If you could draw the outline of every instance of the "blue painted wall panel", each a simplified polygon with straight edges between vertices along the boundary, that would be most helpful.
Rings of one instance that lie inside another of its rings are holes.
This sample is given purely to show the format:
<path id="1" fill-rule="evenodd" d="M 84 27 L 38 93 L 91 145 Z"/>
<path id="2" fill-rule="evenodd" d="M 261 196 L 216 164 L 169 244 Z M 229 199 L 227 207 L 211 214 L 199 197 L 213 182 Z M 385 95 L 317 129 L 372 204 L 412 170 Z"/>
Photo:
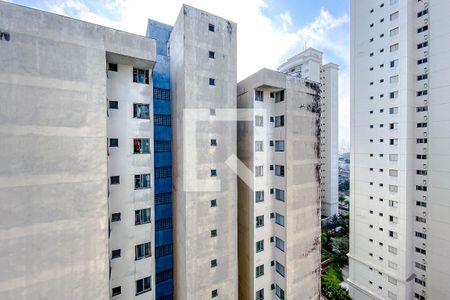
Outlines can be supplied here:
<path id="1" fill-rule="evenodd" d="M 173 279 L 158 283 L 157 285 L 156 294 L 156 298 L 159 299 L 168 295 L 173 294 Z"/>
<path id="2" fill-rule="evenodd" d="M 157 140 L 164 141 L 168 141 L 172 140 L 172 128 L 168 126 L 154 126 L 154 137 L 155 141 Z"/>
<path id="3" fill-rule="evenodd" d="M 160 167 L 165 167 L 172 166 L 172 153 L 170 152 L 156 152 L 154 155 L 154 166 L 155 168 Z"/>
<path id="4" fill-rule="evenodd" d="M 155 114 L 159 114 L 170 115 L 171 113 L 171 108 L 170 101 L 164 100 L 154 99 L 154 112 Z"/>
<path id="5" fill-rule="evenodd" d="M 155 232 L 155 247 L 158 247 L 162 245 L 166 245 L 171 244 L 173 239 L 172 236 L 172 229 L 167 229 L 165 230 L 160 230 Z M 157 261 L 159 258 L 155 260 Z"/>
<path id="6" fill-rule="evenodd" d="M 156 264 L 156 273 L 157 273 L 173 268 L 173 257 L 172 255 L 168 255 L 166 256 L 160 257 L 159 256 L 158 261 Z"/>
<path id="7" fill-rule="evenodd" d="M 159 205 L 155 206 L 155 219 L 158 220 L 169 218 L 173 217 L 172 216 L 172 205 L 170 204 L 162 204 L 164 205 Z"/>

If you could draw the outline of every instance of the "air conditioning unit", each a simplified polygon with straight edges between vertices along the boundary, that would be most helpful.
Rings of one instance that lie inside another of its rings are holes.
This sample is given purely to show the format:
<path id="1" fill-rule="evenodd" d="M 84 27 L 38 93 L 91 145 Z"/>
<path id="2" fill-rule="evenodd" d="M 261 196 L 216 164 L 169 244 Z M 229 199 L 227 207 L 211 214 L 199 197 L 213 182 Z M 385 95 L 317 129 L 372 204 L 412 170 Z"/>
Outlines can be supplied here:
<path id="1" fill-rule="evenodd" d="M 423 168 L 426 169 L 427 168 L 427 164 L 423 164 Z"/>
<path id="2" fill-rule="evenodd" d="M 425 24 L 428 24 L 429 21 L 428 18 L 425 18 L 424 21 Z"/>
<path id="3" fill-rule="evenodd" d="M 423 196 L 423 200 L 426 201 L 427 200 L 427 196 Z"/>
<path id="4" fill-rule="evenodd" d="M 427 73 L 428 73 L 428 67 L 424 67 L 424 72 Z"/>
<path id="5" fill-rule="evenodd" d="M 425 50 L 424 53 L 425 58 L 427 55 L 428 57 L 428 52 L 429 54 L 428 50 Z"/>
<path id="6" fill-rule="evenodd" d="M 426 212 L 424 210 L 423 215 L 425 218 L 426 216 Z"/>
<path id="7" fill-rule="evenodd" d="M 424 99 L 424 104 L 428 104 L 428 99 Z"/>
<path id="8" fill-rule="evenodd" d="M 426 115 L 424 115 L 424 120 L 427 121 L 428 120 L 428 116 Z"/>
<path id="9" fill-rule="evenodd" d="M 426 260 L 424 259 L 422 259 L 423 264 L 426 265 Z"/>
<path id="10" fill-rule="evenodd" d="M 422 230 L 425 234 L 426 232 L 427 231 L 425 227 L 423 227 Z"/>
<path id="11" fill-rule="evenodd" d="M 424 7 L 427 8 L 428 8 L 429 4 L 428 2 L 424 2 Z"/>
<path id="12" fill-rule="evenodd" d="M 424 40 L 427 41 L 428 39 L 428 35 L 424 35 Z"/>
<path id="13" fill-rule="evenodd" d="M 425 180 L 423 180 L 423 185 L 427 185 L 427 181 Z"/>
<path id="14" fill-rule="evenodd" d="M 427 246 L 426 243 L 422 243 L 422 247 L 426 249 Z"/>
<path id="15" fill-rule="evenodd" d="M 427 153 L 427 147 L 424 147 L 423 149 L 424 153 Z"/>
<path id="16" fill-rule="evenodd" d="M 427 89 L 428 88 L 428 84 L 426 83 L 424 83 L 424 88 Z"/>
<path id="17" fill-rule="evenodd" d="M 423 135 L 425 137 L 427 137 L 427 132 L 424 132 Z"/>

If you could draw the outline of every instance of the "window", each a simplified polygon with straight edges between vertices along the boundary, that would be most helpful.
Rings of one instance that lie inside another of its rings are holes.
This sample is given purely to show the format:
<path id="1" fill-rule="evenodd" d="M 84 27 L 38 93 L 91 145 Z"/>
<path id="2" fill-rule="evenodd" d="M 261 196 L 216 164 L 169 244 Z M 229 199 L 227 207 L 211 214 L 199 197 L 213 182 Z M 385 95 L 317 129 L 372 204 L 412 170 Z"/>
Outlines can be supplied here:
<path id="1" fill-rule="evenodd" d="M 415 280 L 415 282 L 423 286 L 426 286 L 426 282 L 425 281 L 420 279 L 416 277 Z"/>
<path id="2" fill-rule="evenodd" d="M 426 106 L 419 106 L 421 107 L 416 107 L 416 112 L 423 112 L 428 111 L 428 107 Z"/>
<path id="3" fill-rule="evenodd" d="M 164 219 L 156 220 L 155 223 L 155 231 L 159 231 L 169 229 L 173 228 L 172 227 L 172 218 L 166 218 Z"/>
<path id="4" fill-rule="evenodd" d="M 416 267 L 422 270 L 426 270 L 426 269 L 425 265 L 421 264 L 416 262 L 415 265 Z"/>
<path id="5" fill-rule="evenodd" d="M 256 269 L 256 278 L 260 277 L 260 276 L 264 275 L 264 263 L 263 265 L 257 266 Z"/>
<path id="6" fill-rule="evenodd" d="M 213 268 L 217 267 L 217 259 L 213 259 L 213 261 L 212 259 L 210 263 L 212 269 Z"/>
<path id="7" fill-rule="evenodd" d="M 146 292 L 151 291 L 151 276 L 137 280 L 136 283 L 136 295 L 138 295 Z"/>
<path id="8" fill-rule="evenodd" d="M 215 59 L 215 52 L 213 51 L 209 51 L 209 56 L 207 56 L 211 59 Z"/>
<path id="9" fill-rule="evenodd" d="M 284 166 L 280 165 L 275 165 L 275 175 L 278 176 L 282 176 L 283 178 L 284 174 Z"/>
<path id="10" fill-rule="evenodd" d="M 390 99 L 393 99 L 398 98 L 399 92 L 397 91 L 393 91 L 395 92 L 390 92 Z"/>
<path id="11" fill-rule="evenodd" d="M 392 114 L 398 114 L 399 109 L 397 108 L 399 107 L 391 107 L 393 108 L 389 108 L 389 113 Z"/>
<path id="12" fill-rule="evenodd" d="M 155 284 L 157 284 L 159 283 L 173 278 L 173 270 L 168 270 L 160 272 L 159 272 L 155 274 Z M 159 298 L 162 299 L 168 299 L 165 297 L 163 298 Z M 170 299 L 172 299 L 171 297 Z"/>
<path id="13" fill-rule="evenodd" d="M 398 3 L 398 0 L 390 0 L 390 5 L 394 5 Z"/>
<path id="14" fill-rule="evenodd" d="M 394 52 L 398 50 L 399 48 L 399 44 L 397 43 L 390 46 L 390 52 Z"/>
<path id="15" fill-rule="evenodd" d="M 111 222 L 116 222 L 121 221 L 121 213 L 113 213 L 111 217 Z"/>
<path id="16" fill-rule="evenodd" d="M 143 138 L 141 139 L 134 139 L 133 143 L 134 147 L 134 154 L 146 154 L 150 153 L 150 140 L 147 138 Z"/>
<path id="17" fill-rule="evenodd" d="M 428 42 L 427 41 L 425 42 L 420 43 L 417 45 L 417 49 L 421 49 L 428 46 Z"/>
<path id="18" fill-rule="evenodd" d="M 173 251 L 173 245 L 171 244 L 167 245 L 163 245 L 158 247 L 155 247 L 155 257 L 157 258 L 166 256 L 171 255 L 172 255 Z"/>
<path id="19" fill-rule="evenodd" d="M 149 223 L 151 222 L 151 219 L 150 208 L 146 208 L 146 209 L 135 210 L 135 225 L 139 225 Z"/>
<path id="20" fill-rule="evenodd" d="M 389 142 L 390 140 L 390 145 L 398 145 L 398 139 L 390 139 Z"/>
<path id="21" fill-rule="evenodd" d="M 112 288 L 112 297 L 116 296 L 121 294 L 121 286 L 117 287 Z"/>
<path id="22" fill-rule="evenodd" d="M 255 169 L 255 176 L 258 177 L 262 177 L 263 175 L 263 166 L 256 166 Z"/>
<path id="23" fill-rule="evenodd" d="M 275 244 L 276 248 L 277 248 L 284 252 L 285 250 L 285 242 L 281 239 L 277 237 L 275 239 Z"/>
<path id="24" fill-rule="evenodd" d="M 208 30 L 211 32 L 215 32 L 215 26 L 213 24 L 209 24 L 208 26 Z"/>
<path id="25" fill-rule="evenodd" d="M 116 184 L 120 184 L 120 176 L 111 176 L 110 179 L 110 184 L 112 185 Z"/>
<path id="26" fill-rule="evenodd" d="M 275 151 L 278 152 L 284 152 L 284 140 L 276 140 L 275 143 Z"/>
<path id="27" fill-rule="evenodd" d="M 397 255 L 398 251 L 398 250 L 397 248 L 392 246 L 388 246 L 388 251 L 393 254 L 396 255 Z"/>
<path id="28" fill-rule="evenodd" d="M 154 99 L 163 100 L 170 100 L 170 91 L 169 89 L 155 88 L 153 90 L 153 95 Z"/>
<path id="29" fill-rule="evenodd" d="M 118 139 L 116 138 L 110 138 L 109 141 L 109 147 L 116 147 L 120 146 L 118 144 Z"/>
<path id="30" fill-rule="evenodd" d="M 420 238 L 425 239 L 427 238 L 426 234 L 419 232 L 415 232 L 415 236 Z"/>
<path id="31" fill-rule="evenodd" d="M 415 250 L 417 253 L 420 253 L 425 255 L 426 254 L 426 250 L 416 247 Z"/>
<path id="32" fill-rule="evenodd" d="M 285 267 L 277 261 L 275 267 L 276 265 L 276 272 L 282 276 L 285 277 Z"/>
<path id="33" fill-rule="evenodd" d="M 264 240 L 259 240 L 261 241 L 257 241 L 256 244 L 256 251 L 257 253 L 260 252 L 264 251 Z"/>
<path id="34" fill-rule="evenodd" d="M 154 141 L 154 151 L 157 152 L 171 152 L 171 141 Z"/>
<path id="35" fill-rule="evenodd" d="M 133 105 L 133 117 L 135 118 L 144 119 L 148 119 L 150 118 L 149 111 L 149 104 L 145 104 L 135 103 Z"/>
<path id="36" fill-rule="evenodd" d="M 418 82 L 419 81 L 423 80 L 428 79 L 428 74 L 423 74 L 418 76 L 417 77 Z"/>
<path id="37" fill-rule="evenodd" d="M 121 257 L 121 249 L 115 249 L 117 250 L 112 250 L 111 259 L 113 259 Z"/>
<path id="38" fill-rule="evenodd" d="M 398 192 L 398 186 L 396 185 L 389 185 L 389 191 L 392 192 Z"/>
<path id="39" fill-rule="evenodd" d="M 417 222 L 426 223 L 426 218 L 421 217 L 417 216 L 416 215 L 416 220 Z"/>
<path id="40" fill-rule="evenodd" d="M 390 62 L 390 66 L 391 68 L 395 68 L 398 67 L 399 63 L 399 60 L 397 59 L 395 60 L 394 60 Z"/>
<path id="41" fill-rule="evenodd" d="M 209 85 L 211 86 L 215 86 L 216 84 L 216 82 L 214 78 L 209 78 Z"/>
<path id="42" fill-rule="evenodd" d="M 118 106 L 118 101 L 114 101 L 110 100 L 108 101 L 109 105 L 109 108 L 112 109 L 116 109 L 120 108 Z"/>
<path id="43" fill-rule="evenodd" d="M 138 174 L 140 175 L 135 175 L 135 189 L 143 189 L 150 188 L 151 186 L 150 178 L 150 174 Z"/>
<path id="44" fill-rule="evenodd" d="M 427 123 L 425 122 L 421 122 L 423 123 L 417 123 L 417 128 L 426 128 L 427 127 Z"/>
<path id="45" fill-rule="evenodd" d="M 399 80 L 399 76 L 397 75 L 395 76 L 391 76 L 390 79 L 390 83 L 393 84 L 397 84 Z"/>
<path id="46" fill-rule="evenodd" d="M 397 264 L 395 262 L 389 261 L 388 263 L 388 267 L 390 267 L 392 269 L 397 270 Z"/>
<path id="47" fill-rule="evenodd" d="M 416 174 L 419 175 L 427 175 L 427 170 L 416 170 Z"/>
<path id="48" fill-rule="evenodd" d="M 215 229 L 213 230 L 211 230 L 210 235 L 212 237 L 217 237 L 217 230 Z"/>
<path id="49" fill-rule="evenodd" d="M 217 175 L 217 170 L 215 169 L 211 169 L 210 172 L 210 176 L 212 177 L 216 177 Z"/>
<path id="50" fill-rule="evenodd" d="M 390 21 L 394 21 L 398 19 L 399 17 L 399 12 L 397 12 L 399 11 L 395 12 L 390 15 Z"/>
<path id="51" fill-rule="evenodd" d="M 426 25 L 417 29 L 417 33 L 421 33 L 427 31 L 428 29 L 428 25 Z"/>
<path id="52" fill-rule="evenodd" d="M 141 244 L 135 246 L 135 260 L 139 260 L 145 258 L 151 257 L 151 243 L 149 242 Z"/>
<path id="53" fill-rule="evenodd" d="M 262 91 L 255 90 L 255 101 L 263 101 L 264 97 L 262 96 L 264 96 L 264 92 Z"/>
<path id="54" fill-rule="evenodd" d="M 212 207 L 216 207 L 217 205 L 217 201 L 218 200 L 214 199 L 210 201 L 210 206 Z"/>
<path id="55" fill-rule="evenodd" d="M 168 115 L 155 114 L 154 117 L 154 125 L 159 126 L 171 126 L 171 117 L 172 116 Z"/>
<path id="56" fill-rule="evenodd" d="M 275 127 L 283 127 L 284 125 L 284 115 L 280 116 L 276 116 L 275 119 Z"/>
<path id="57" fill-rule="evenodd" d="M 389 237 L 391 237 L 395 239 L 399 238 L 398 237 L 398 233 L 391 231 L 389 231 Z"/>
<path id="58" fill-rule="evenodd" d="M 255 300 L 264 300 L 264 289 L 260 289 L 262 290 L 258 290 L 256 293 Z"/>
<path id="59" fill-rule="evenodd" d="M 118 70 L 118 65 L 113 63 L 109 63 L 108 66 L 108 70 L 110 71 L 117 72 Z"/>
<path id="60" fill-rule="evenodd" d="M 255 152 L 263 152 L 263 148 L 264 142 L 262 141 L 255 141 Z"/>
<path id="61" fill-rule="evenodd" d="M 393 169 L 389 169 L 389 176 L 396 177 L 398 177 L 398 170 Z"/>
<path id="62" fill-rule="evenodd" d="M 275 100 L 275 104 L 276 103 L 284 101 L 284 90 L 274 93 Z"/>
<path id="63" fill-rule="evenodd" d="M 218 290 L 216 289 L 211 292 L 211 297 L 214 298 L 218 296 Z"/>
<path id="64" fill-rule="evenodd" d="M 172 203 L 172 193 L 170 192 L 166 192 L 168 193 L 156 193 L 155 196 L 154 204 L 157 205 L 161 205 L 168 204 Z"/>
<path id="65" fill-rule="evenodd" d="M 418 159 L 427 159 L 427 155 L 422 155 L 420 154 L 415 157 Z"/>
<path id="66" fill-rule="evenodd" d="M 283 289 L 282 289 L 277 285 L 275 285 L 275 294 L 279 299 L 284 300 L 285 300 L 285 293 Z"/>
<path id="67" fill-rule="evenodd" d="M 215 139 L 211 139 L 210 141 L 210 145 L 213 146 L 217 146 L 217 140 Z"/>
<path id="68" fill-rule="evenodd" d="M 397 224 L 398 222 L 398 218 L 394 216 L 389 216 L 389 222 L 394 223 L 392 224 Z"/>
<path id="69" fill-rule="evenodd" d="M 284 227 L 285 225 L 285 219 L 283 215 L 276 213 L 275 216 L 275 223 L 279 225 Z"/>
<path id="70" fill-rule="evenodd" d="M 149 84 L 149 72 L 148 70 L 133 68 L 133 82 L 138 83 L 145 84 Z"/>
<path id="71" fill-rule="evenodd" d="M 258 202 L 263 202 L 264 200 L 264 191 L 256 191 L 255 194 L 255 201 Z"/>
<path id="72" fill-rule="evenodd" d="M 260 215 L 262 216 L 257 216 L 256 219 L 256 228 L 263 227 L 264 225 L 264 215 Z"/>
<path id="73" fill-rule="evenodd" d="M 393 37 L 399 34 L 399 27 L 397 27 L 395 28 L 390 30 L 390 37 Z"/>
<path id="74" fill-rule="evenodd" d="M 275 189 L 275 199 L 281 201 L 285 202 L 285 191 L 280 189 Z"/>
<path id="75" fill-rule="evenodd" d="M 423 10 L 417 13 L 417 17 L 419 18 L 427 14 L 428 14 L 428 9 L 424 9 L 426 10 Z"/>
<path id="76" fill-rule="evenodd" d="M 422 207 L 426 207 L 427 206 L 425 202 L 420 201 L 416 201 L 416 206 Z"/>
<path id="77" fill-rule="evenodd" d="M 255 116 L 255 126 L 260 127 L 262 127 L 264 123 L 263 122 L 263 116 Z"/>
<path id="78" fill-rule="evenodd" d="M 389 129 L 392 130 L 397 130 L 398 128 L 398 123 L 390 123 L 389 125 Z"/>
<path id="79" fill-rule="evenodd" d="M 428 59 L 426 58 L 422 58 L 424 59 L 419 59 L 417 62 L 418 65 L 423 64 L 428 62 Z"/>

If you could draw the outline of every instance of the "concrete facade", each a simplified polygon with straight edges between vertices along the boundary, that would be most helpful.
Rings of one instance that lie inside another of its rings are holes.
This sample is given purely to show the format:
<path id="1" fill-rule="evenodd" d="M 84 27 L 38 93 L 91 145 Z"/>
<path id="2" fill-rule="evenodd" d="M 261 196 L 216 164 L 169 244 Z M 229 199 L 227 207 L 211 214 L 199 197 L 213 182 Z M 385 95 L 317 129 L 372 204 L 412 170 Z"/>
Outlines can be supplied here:
<path id="1" fill-rule="evenodd" d="M 221 122 L 223 109 L 236 109 L 236 24 L 205 12 L 183 5 L 170 37 L 170 60 L 173 138 L 174 221 L 174 261 L 175 299 L 183 300 L 216 298 L 221 299 L 237 299 L 238 282 L 237 257 L 237 184 L 236 175 L 230 167 L 225 163 L 228 158 L 236 153 L 236 121 Z M 191 182 L 204 179 L 204 184 L 197 186 Z M 193 116 L 204 120 L 188 119 Z M 219 186 L 217 190 L 212 188 Z"/>
<path id="2" fill-rule="evenodd" d="M 278 71 L 294 76 L 320 83 L 322 92 L 321 95 L 321 119 L 320 123 L 321 129 L 321 151 L 320 155 L 321 165 L 321 212 L 323 217 L 329 217 L 338 214 L 338 139 L 339 87 L 339 66 L 333 63 L 323 64 L 323 53 L 313 48 L 309 48 L 290 58 L 278 68 Z"/>
<path id="3" fill-rule="evenodd" d="M 0 153 L 0 201 L 2 205 L 0 254 L 0 299 L 108 299 L 111 295 L 109 276 L 110 249 L 122 248 L 121 257 L 111 263 L 111 284 L 121 281 L 133 291 L 125 299 L 134 298 L 135 280 L 152 272 L 152 260 L 134 262 L 134 244 L 149 240 L 153 245 L 152 224 L 147 230 L 133 230 L 133 234 L 125 233 L 133 227 L 134 209 L 141 205 L 152 206 L 153 198 L 149 195 L 134 195 L 132 176 L 137 172 L 152 170 L 152 159 L 132 157 L 132 137 L 152 137 L 152 129 L 141 124 L 132 124 L 132 101 L 151 102 L 151 85 L 134 87 L 132 66 L 151 70 L 155 60 L 155 41 L 146 38 L 53 14 L 0 1 L 0 30 L 9 36 L 0 40 L 0 76 L 2 112 L 0 116 L 2 149 Z M 122 192 L 120 202 L 116 196 L 115 186 L 108 189 L 109 175 L 116 172 L 120 168 L 121 185 L 130 189 Z M 111 224 L 111 239 L 109 240 L 108 220 L 110 212 L 120 212 L 122 225 Z M 107 110 L 108 104 L 107 98 L 116 98 L 119 102 L 119 110 L 112 112 Z M 110 136 L 119 137 L 119 149 L 107 148 Z M 119 65 L 117 74 L 107 73 L 108 62 Z M 125 130 L 119 133 L 113 119 L 120 121 Z M 153 299 L 152 293 L 147 293 L 135 298 Z M 136 269 L 123 265 L 124 261 L 135 264 Z M 125 160 L 115 160 L 121 154 Z"/>
<path id="4" fill-rule="evenodd" d="M 351 160 L 350 269 L 349 280 L 353 299 L 447 299 L 450 292 L 448 284 L 450 274 L 448 270 L 449 257 L 448 220 L 449 206 L 444 199 L 449 195 L 450 169 L 448 149 L 450 138 L 448 133 L 449 115 L 450 65 L 446 56 L 450 48 L 450 29 L 445 25 L 450 15 L 450 3 L 445 0 L 417 1 L 400 0 L 369 2 L 353 0 L 351 4 Z"/>
<path id="5" fill-rule="evenodd" d="M 319 84 L 271 70 L 263 69 L 238 84 L 238 108 L 254 110 L 253 121 L 238 121 L 238 156 L 245 166 L 254 172 L 248 186 L 241 178 L 238 182 L 239 264 L 239 299 L 320 299 L 320 293 L 320 177 L 319 164 L 320 142 L 319 129 L 320 89 Z"/>

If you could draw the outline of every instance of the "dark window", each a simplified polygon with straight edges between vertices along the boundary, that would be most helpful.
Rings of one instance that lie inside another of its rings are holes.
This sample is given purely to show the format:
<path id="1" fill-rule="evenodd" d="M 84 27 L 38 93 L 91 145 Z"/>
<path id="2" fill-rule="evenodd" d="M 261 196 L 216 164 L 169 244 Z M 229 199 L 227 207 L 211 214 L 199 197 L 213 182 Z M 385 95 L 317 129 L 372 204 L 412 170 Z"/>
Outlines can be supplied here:
<path id="1" fill-rule="evenodd" d="M 139 225 L 149 223 L 151 222 L 151 219 L 150 208 L 146 208 L 146 209 L 135 210 L 135 225 Z"/>
<path id="2" fill-rule="evenodd" d="M 171 244 L 167 245 L 163 245 L 158 247 L 155 247 L 155 257 L 157 258 L 173 254 L 173 245 Z"/>
<path id="3" fill-rule="evenodd" d="M 166 193 L 161 193 L 155 194 L 155 198 L 154 203 L 156 205 L 161 205 L 168 204 L 172 203 L 172 193 L 170 192 Z"/>
<path id="4" fill-rule="evenodd" d="M 278 176 L 284 176 L 284 166 L 280 165 L 275 165 L 275 175 Z"/>
<path id="5" fill-rule="evenodd" d="M 275 189 L 275 198 L 276 200 L 285 201 L 285 191 L 280 189 Z"/>
<path id="6" fill-rule="evenodd" d="M 154 117 L 154 125 L 159 126 L 171 126 L 171 116 L 169 115 L 165 115 L 155 114 Z"/>
<path id="7" fill-rule="evenodd" d="M 136 283 L 136 295 L 138 295 L 146 292 L 151 291 L 151 276 L 137 280 Z"/>
<path id="8" fill-rule="evenodd" d="M 121 294 L 121 287 L 119 286 L 120 287 L 116 287 L 112 288 L 112 297 L 116 296 Z"/>
<path id="9" fill-rule="evenodd" d="M 114 222 L 121 221 L 121 213 L 113 213 L 111 217 L 111 221 Z"/>
<path id="10" fill-rule="evenodd" d="M 110 179 L 110 183 L 111 185 L 116 184 L 120 184 L 120 176 L 111 176 Z"/>
<path id="11" fill-rule="evenodd" d="M 209 58 L 214 59 L 215 59 L 215 52 L 213 51 L 209 51 Z"/>
<path id="12" fill-rule="evenodd" d="M 170 100 L 170 90 L 168 89 L 154 88 L 153 91 L 153 95 L 154 99 L 163 100 Z"/>
<path id="13" fill-rule="evenodd" d="M 168 178 L 172 177 L 172 168 L 170 167 L 157 167 L 159 168 L 155 168 L 155 179 Z"/>
<path id="14" fill-rule="evenodd" d="M 135 189 L 144 189 L 149 188 L 151 187 L 150 174 L 137 174 L 139 175 L 135 175 Z"/>
<path id="15" fill-rule="evenodd" d="M 215 229 L 213 230 L 211 230 L 211 237 L 217 237 L 217 230 Z"/>
<path id="16" fill-rule="evenodd" d="M 109 108 L 112 109 L 118 109 L 118 101 L 109 100 Z"/>
<path id="17" fill-rule="evenodd" d="M 138 83 L 145 84 L 149 84 L 149 72 L 148 70 L 133 68 L 133 82 Z"/>
<path id="18" fill-rule="evenodd" d="M 277 92 L 274 94 L 275 98 L 275 103 L 281 102 L 284 101 L 284 90 Z"/>
<path id="19" fill-rule="evenodd" d="M 155 141 L 154 146 L 154 152 L 171 152 L 171 141 Z"/>
<path id="20" fill-rule="evenodd" d="M 217 146 L 217 140 L 215 139 L 211 139 L 210 141 L 210 145 L 213 146 Z"/>
<path id="21" fill-rule="evenodd" d="M 159 283 L 173 278 L 173 270 L 166 270 L 155 274 L 155 284 L 157 284 Z"/>
<path id="22" fill-rule="evenodd" d="M 118 144 L 118 139 L 116 138 L 110 138 L 109 141 L 109 147 L 116 147 L 120 146 Z"/>
<path id="23" fill-rule="evenodd" d="M 276 140 L 275 143 L 275 151 L 278 152 L 284 152 L 284 140 Z"/>
<path id="24" fill-rule="evenodd" d="M 284 115 L 280 116 L 276 116 L 275 119 L 275 127 L 283 127 L 284 125 Z"/>
<path id="25" fill-rule="evenodd" d="M 149 119 L 150 117 L 149 108 L 149 104 L 134 103 L 133 106 L 133 114 L 134 118 L 145 119 Z"/>
<path id="26" fill-rule="evenodd" d="M 262 290 L 258 290 L 256 293 L 256 295 L 255 300 L 264 300 L 264 289 L 260 289 Z"/>
<path id="27" fill-rule="evenodd" d="M 209 85 L 214 86 L 216 85 L 216 82 L 214 78 L 209 78 Z"/>
<path id="28" fill-rule="evenodd" d="M 115 249 L 117 250 L 112 250 L 112 253 L 111 258 L 113 259 L 121 257 L 121 250 L 119 249 Z"/>
<path id="29" fill-rule="evenodd" d="M 256 278 L 260 277 L 260 276 L 264 275 L 264 263 L 263 265 L 257 266 L 256 269 Z"/>
<path id="30" fill-rule="evenodd" d="M 215 169 L 211 169 L 210 174 L 211 172 L 211 177 L 213 177 L 217 176 L 217 170 Z"/>
<path id="31" fill-rule="evenodd" d="M 218 290 L 216 289 L 211 292 L 211 297 L 214 298 L 218 296 Z"/>
<path id="32" fill-rule="evenodd" d="M 208 30 L 212 32 L 215 32 L 215 26 L 213 24 L 209 24 L 208 26 Z"/>
<path id="33" fill-rule="evenodd" d="M 151 257 L 151 243 L 149 242 L 141 244 L 135 246 L 135 260 L 139 260 L 145 258 Z"/>
<path id="34" fill-rule="evenodd" d="M 118 70 L 118 65 L 113 63 L 109 63 L 108 66 L 108 70 L 111 71 L 117 72 Z"/>
<path id="35" fill-rule="evenodd" d="M 173 228 L 172 227 L 172 218 L 165 218 L 167 219 L 163 219 L 155 221 L 155 231 L 159 231 L 169 229 Z"/>
<path id="36" fill-rule="evenodd" d="M 212 261 L 211 259 L 211 268 L 217 267 L 217 259 L 213 259 Z"/>
<path id="37" fill-rule="evenodd" d="M 255 194 L 255 201 L 258 202 L 263 202 L 264 200 L 264 191 L 256 191 Z"/>
<path id="38" fill-rule="evenodd" d="M 214 199 L 212 200 L 211 201 L 211 207 L 216 207 L 217 205 L 217 201 L 218 200 Z"/>
<path id="39" fill-rule="evenodd" d="M 134 150 L 134 154 L 146 154 L 150 153 L 150 139 L 146 138 L 142 138 L 144 139 L 134 139 L 133 144 Z"/>

